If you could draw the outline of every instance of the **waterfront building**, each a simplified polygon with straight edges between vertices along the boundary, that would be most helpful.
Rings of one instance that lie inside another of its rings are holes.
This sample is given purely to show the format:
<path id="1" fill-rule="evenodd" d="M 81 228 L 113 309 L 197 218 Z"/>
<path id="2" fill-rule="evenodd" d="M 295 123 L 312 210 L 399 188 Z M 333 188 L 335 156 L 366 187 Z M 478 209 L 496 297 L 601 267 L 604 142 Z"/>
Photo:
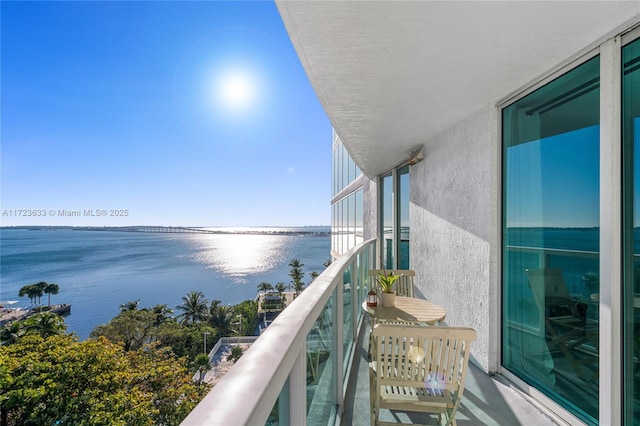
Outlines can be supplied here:
<path id="1" fill-rule="evenodd" d="M 257 351 L 232 370 L 217 395 L 230 394 L 253 363 L 280 363 L 251 384 L 261 390 L 243 420 L 263 419 L 275 401 L 267 392 L 280 393 L 280 422 L 326 424 L 340 421 L 352 377 L 350 369 L 363 321 L 359 308 L 367 283 L 363 272 L 372 265 L 416 270 L 416 294 L 447 308 L 447 325 L 473 327 L 479 336 L 472 348 L 472 363 L 483 372 L 504 378 L 560 424 L 640 424 L 640 213 L 640 1 L 544 2 L 276 2 L 297 54 L 333 126 L 332 252 L 335 263 L 279 319 L 289 319 L 289 326 L 275 327 L 256 341 Z M 303 382 L 309 353 L 309 336 L 328 311 L 331 322 L 322 329 L 332 337 L 321 379 Z M 217 418 L 241 419 L 215 402 L 215 394 L 207 397 L 192 420 L 214 412 Z M 287 352 L 267 353 L 279 343 Z"/>
<path id="2" fill-rule="evenodd" d="M 361 171 L 349 154 L 334 129 L 332 135 L 332 189 L 331 212 L 331 228 L 332 232 L 331 247 L 331 255 L 333 259 L 339 258 L 349 250 L 364 241 L 363 214 L 363 197 L 365 180 Z"/>

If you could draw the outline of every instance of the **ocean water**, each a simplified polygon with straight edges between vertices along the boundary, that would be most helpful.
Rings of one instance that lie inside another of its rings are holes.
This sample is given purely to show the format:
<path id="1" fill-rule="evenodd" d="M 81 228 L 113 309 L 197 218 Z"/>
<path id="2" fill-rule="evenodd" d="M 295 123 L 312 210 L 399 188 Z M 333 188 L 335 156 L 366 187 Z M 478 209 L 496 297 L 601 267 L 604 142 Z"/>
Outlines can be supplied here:
<path id="1" fill-rule="evenodd" d="M 209 300 L 219 300 L 224 304 L 234 304 L 256 297 L 258 284 L 265 281 L 274 285 L 278 282 L 290 283 L 288 262 L 295 257 L 304 264 L 305 283 L 309 283 L 309 273 L 313 271 L 320 273 L 326 268 L 322 264 L 330 258 L 330 227 L 300 228 L 223 228 L 224 233 L 155 233 L 58 229 L 52 230 L 0 229 L 0 300 L 19 300 L 19 306 L 29 305 L 29 298 L 17 296 L 22 286 L 40 281 L 55 282 L 60 286 L 59 294 L 51 296 L 51 303 L 68 303 L 72 305 L 71 314 L 66 319 L 68 330 L 85 339 L 96 325 L 107 322 L 119 312 L 119 305 L 128 301 L 140 299 L 140 307 L 149 307 L 158 304 L 165 304 L 172 308 L 181 303 L 181 297 L 191 290 L 202 291 Z M 47 304 L 47 295 L 43 295 L 41 302 Z"/>
<path id="2" fill-rule="evenodd" d="M 541 262 L 543 257 L 547 268 L 557 268 L 561 269 L 568 291 L 576 297 L 587 297 L 599 291 L 599 227 L 591 228 L 511 228 L 507 230 L 506 237 L 509 246 L 508 255 L 505 259 L 508 269 L 510 284 L 513 288 L 529 288 L 526 270 L 542 267 Z M 518 290 L 512 294 L 519 295 Z"/>

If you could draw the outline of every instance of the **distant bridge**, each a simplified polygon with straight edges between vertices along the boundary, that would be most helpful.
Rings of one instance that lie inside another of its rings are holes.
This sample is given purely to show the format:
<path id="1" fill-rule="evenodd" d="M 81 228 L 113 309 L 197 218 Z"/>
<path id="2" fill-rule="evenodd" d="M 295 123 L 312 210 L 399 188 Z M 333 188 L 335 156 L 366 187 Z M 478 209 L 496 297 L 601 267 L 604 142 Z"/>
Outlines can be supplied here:
<path id="1" fill-rule="evenodd" d="M 186 233 L 209 234 L 243 234 L 266 235 L 301 235 L 324 236 L 329 236 L 331 232 L 306 231 L 302 229 L 298 230 L 279 230 L 275 229 L 272 231 L 262 229 L 258 230 L 230 230 L 214 229 L 216 230 L 202 228 L 184 227 L 150 226 L 125 226 L 123 227 L 75 227 L 72 229 L 79 230 L 104 231 L 133 232 L 156 233 Z"/>
<path id="2" fill-rule="evenodd" d="M 129 232 L 163 233 L 222 233 L 217 231 L 200 228 L 177 227 L 155 226 L 132 226 L 128 227 L 122 227 L 104 228 L 104 230 L 114 231 Z"/>

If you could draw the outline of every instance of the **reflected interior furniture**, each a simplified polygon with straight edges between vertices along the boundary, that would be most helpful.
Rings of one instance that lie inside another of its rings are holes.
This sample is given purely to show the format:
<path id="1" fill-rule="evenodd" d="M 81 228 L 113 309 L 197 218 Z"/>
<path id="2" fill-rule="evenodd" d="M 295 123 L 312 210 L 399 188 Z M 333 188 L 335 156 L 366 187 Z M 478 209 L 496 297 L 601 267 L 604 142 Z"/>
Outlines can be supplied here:
<path id="1" fill-rule="evenodd" d="M 404 296 L 413 297 L 414 293 L 413 289 L 414 283 L 415 271 L 411 270 L 393 269 L 370 269 L 367 274 L 371 277 L 371 288 L 375 290 L 379 295 L 380 291 L 375 278 L 378 274 L 387 274 L 392 273 L 399 277 L 395 284 L 396 296 Z"/>
<path id="2" fill-rule="evenodd" d="M 377 324 L 372 331 L 373 339 L 372 360 L 369 365 L 370 379 L 370 420 L 372 426 L 380 424 L 380 409 L 388 409 L 402 411 L 432 413 L 437 414 L 441 425 L 444 416 L 445 424 L 456 425 L 455 416 L 463 395 L 471 342 L 477 338 L 476 332 L 470 328 L 446 327 L 432 327 L 404 324 Z"/>
<path id="3" fill-rule="evenodd" d="M 321 363 L 321 359 L 326 358 L 330 353 L 330 349 L 331 345 L 330 336 L 324 335 L 318 330 L 312 329 L 307 338 L 307 348 L 308 378 L 307 383 L 317 383 L 319 376 Z"/>
<path id="4" fill-rule="evenodd" d="M 332 342 L 332 327 L 331 312 L 330 307 L 326 305 L 307 337 L 307 365 L 308 383 L 317 383 L 321 369 L 321 361 L 329 356 L 331 352 Z"/>
<path id="5" fill-rule="evenodd" d="M 558 268 L 544 268 L 542 269 L 527 269 L 526 271 L 535 302 L 539 313 L 539 324 L 543 325 L 547 345 L 550 352 L 557 348 L 568 361 L 576 375 L 584 379 L 594 378 L 597 374 L 592 372 L 588 375 L 583 366 L 598 363 L 598 339 L 599 329 L 598 320 L 587 318 L 586 313 L 578 310 L 580 301 L 571 297 L 568 290 L 562 274 L 562 270 Z"/>

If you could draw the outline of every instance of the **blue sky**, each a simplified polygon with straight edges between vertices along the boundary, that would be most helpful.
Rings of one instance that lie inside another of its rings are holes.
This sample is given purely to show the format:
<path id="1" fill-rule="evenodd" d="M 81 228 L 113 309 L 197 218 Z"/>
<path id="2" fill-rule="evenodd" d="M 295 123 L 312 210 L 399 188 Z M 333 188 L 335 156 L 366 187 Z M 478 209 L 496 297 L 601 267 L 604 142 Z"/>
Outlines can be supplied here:
<path id="1" fill-rule="evenodd" d="M 596 125 L 509 147 L 507 151 L 509 167 L 507 171 L 508 184 L 507 189 L 507 227 L 599 227 L 599 126 Z"/>
<path id="2" fill-rule="evenodd" d="M 328 225 L 330 221 L 331 126 L 305 75 L 273 2 L 1 2 L 1 225 L 71 225 L 108 226 L 143 224 L 187 226 L 245 226 Z M 60 217 L 59 210 L 82 211 L 81 217 Z M 27 217 L 21 210 L 47 211 L 46 216 Z M 127 210 L 127 216 L 109 216 L 115 210 Z M 84 210 L 93 210 L 94 216 L 84 216 Z M 107 217 L 94 215 L 106 209 Z"/>

